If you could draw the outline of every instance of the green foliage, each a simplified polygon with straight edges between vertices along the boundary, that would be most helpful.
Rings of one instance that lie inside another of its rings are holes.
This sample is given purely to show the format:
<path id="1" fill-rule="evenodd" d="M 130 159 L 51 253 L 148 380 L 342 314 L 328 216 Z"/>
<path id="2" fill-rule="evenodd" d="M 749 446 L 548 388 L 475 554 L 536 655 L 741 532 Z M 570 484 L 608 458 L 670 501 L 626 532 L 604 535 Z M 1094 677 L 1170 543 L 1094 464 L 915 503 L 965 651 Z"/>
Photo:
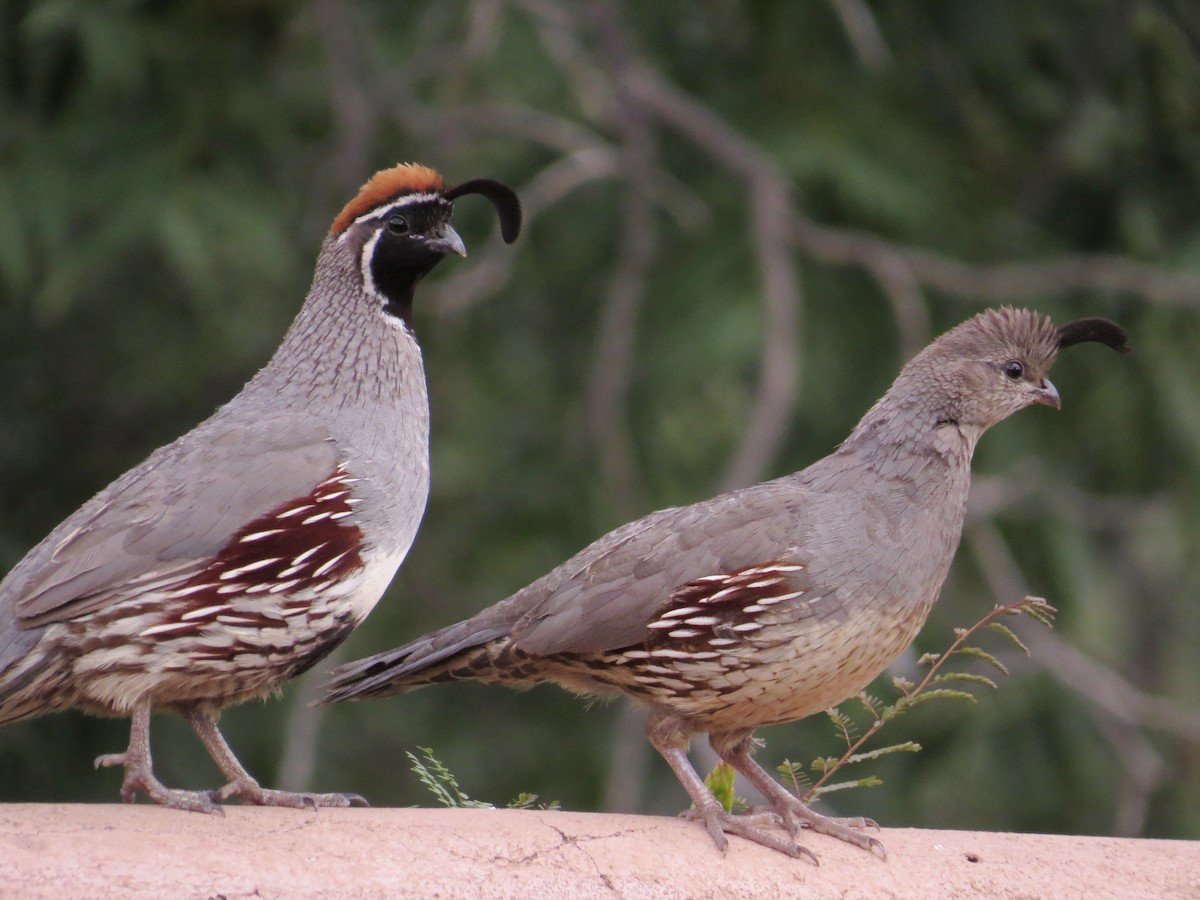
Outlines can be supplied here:
<path id="1" fill-rule="evenodd" d="M 430 748 L 420 747 L 422 758 L 409 751 L 404 751 L 411 764 L 411 769 L 440 804 L 446 807 L 481 808 L 494 808 L 494 804 L 472 800 L 461 790 L 455 777 L 443 763 L 434 756 Z"/>
<path id="2" fill-rule="evenodd" d="M 494 804 L 482 801 L 473 800 L 461 789 L 455 776 L 433 753 L 431 748 L 419 747 L 421 754 L 420 758 L 410 751 L 404 751 L 410 762 L 411 769 L 440 805 L 450 808 L 494 808 Z M 538 794 L 522 792 L 505 806 L 510 809 L 559 809 L 558 800 L 547 804 L 538 804 Z"/>
<path id="3" fill-rule="evenodd" d="M 732 811 L 737 801 L 735 793 L 735 786 L 736 772 L 731 766 L 723 762 L 718 762 L 705 778 L 705 785 L 726 811 Z"/>
<path id="4" fill-rule="evenodd" d="M 535 793 L 524 792 L 520 792 L 513 800 L 506 804 L 506 808 L 511 809 L 525 809 L 556 810 L 561 808 L 558 801 L 552 801 L 547 804 L 538 803 L 539 795 Z"/>

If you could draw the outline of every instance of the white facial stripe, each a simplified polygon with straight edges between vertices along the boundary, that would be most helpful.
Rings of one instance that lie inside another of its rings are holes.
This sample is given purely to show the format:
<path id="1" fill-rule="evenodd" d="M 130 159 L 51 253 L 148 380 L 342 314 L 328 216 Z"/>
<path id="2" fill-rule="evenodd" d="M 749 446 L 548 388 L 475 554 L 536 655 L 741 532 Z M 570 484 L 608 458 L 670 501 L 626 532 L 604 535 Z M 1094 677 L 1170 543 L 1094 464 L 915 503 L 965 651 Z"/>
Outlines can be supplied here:
<path id="1" fill-rule="evenodd" d="M 363 287 L 366 292 L 377 299 L 383 304 L 387 302 L 385 297 L 380 293 L 375 284 L 370 266 L 371 259 L 376 245 L 382 233 L 381 231 L 377 231 L 370 236 L 362 248 L 360 258 L 360 266 L 363 282 Z"/>
<path id="2" fill-rule="evenodd" d="M 398 207 L 438 201 L 445 203 L 449 202 L 439 194 L 425 193 L 414 193 L 401 196 L 385 206 L 374 208 L 356 218 L 342 233 L 338 240 L 339 243 L 345 239 L 355 225 L 384 216 Z"/>
<path id="3" fill-rule="evenodd" d="M 370 262 L 375 246 L 381 235 L 382 231 L 376 231 L 367 241 L 362 248 L 360 260 L 360 268 L 363 280 L 363 288 L 366 293 L 379 301 L 378 312 L 389 326 L 398 328 L 411 335 L 411 331 L 403 321 L 387 312 L 387 298 L 383 296 L 376 286 L 370 268 Z"/>
<path id="4" fill-rule="evenodd" d="M 371 211 L 355 219 L 353 224 L 379 217 L 382 217 L 398 207 L 433 202 L 446 202 L 439 194 L 418 193 L 406 195 L 398 198 L 385 206 L 377 207 Z"/>

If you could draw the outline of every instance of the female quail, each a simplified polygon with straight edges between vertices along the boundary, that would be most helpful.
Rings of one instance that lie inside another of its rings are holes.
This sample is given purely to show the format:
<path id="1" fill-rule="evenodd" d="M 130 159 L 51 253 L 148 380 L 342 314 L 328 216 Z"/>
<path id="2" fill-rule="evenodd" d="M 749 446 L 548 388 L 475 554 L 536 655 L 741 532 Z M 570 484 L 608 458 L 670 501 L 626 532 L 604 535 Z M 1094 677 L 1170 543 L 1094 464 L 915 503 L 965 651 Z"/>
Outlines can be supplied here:
<path id="1" fill-rule="evenodd" d="M 427 683 L 471 679 L 516 686 L 553 681 L 580 693 L 622 692 L 649 708 L 648 737 L 681 781 L 714 841 L 724 850 L 729 832 L 794 856 L 809 852 L 763 827 L 765 820 L 783 824 L 794 838 L 801 825 L 882 853 L 881 844 L 852 826 L 810 811 L 752 759 L 754 728 L 799 719 L 835 705 L 866 687 L 914 638 L 939 594 L 961 536 L 973 451 L 984 430 L 1034 402 L 1059 407 L 1059 394 L 1045 376 L 1061 347 L 1096 340 L 1124 352 L 1125 332 L 1105 319 L 1082 320 L 1056 329 L 1044 315 L 1006 307 L 982 313 L 941 336 L 906 365 L 890 388 L 835 452 L 801 472 L 685 507 L 661 510 L 606 535 L 536 582 L 468 620 L 337 670 L 325 700 L 390 696 Z M 774 813 L 736 816 L 723 810 L 685 755 L 693 733 L 707 733 L 713 750 L 766 796 Z"/>

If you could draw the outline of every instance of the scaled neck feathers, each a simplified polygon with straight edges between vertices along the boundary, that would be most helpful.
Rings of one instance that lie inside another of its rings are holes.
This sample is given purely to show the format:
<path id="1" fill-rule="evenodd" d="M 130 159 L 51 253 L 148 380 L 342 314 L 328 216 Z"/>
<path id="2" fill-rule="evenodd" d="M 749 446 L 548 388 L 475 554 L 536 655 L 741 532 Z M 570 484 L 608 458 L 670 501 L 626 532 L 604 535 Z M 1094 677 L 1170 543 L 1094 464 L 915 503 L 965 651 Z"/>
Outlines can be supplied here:
<path id="1" fill-rule="evenodd" d="M 907 457 L 931 459 L 940 458 L 950 465 L 968 465 L 983 429 L 963 419 L 960 413 L 957 393 L 939 377 L 937 371 L 919 356 L 907 365 L 888 391 L 862 418 L 842 445 L 842 452 L 854 452 L 868 462 Z"/>
<path id="2" fill-rule="evenodd" d="M 374 298 L 365 297 L 352 255 L 340 253 L 332 238 L 325 238 L 309 295 L 272 359 L 247 385 L 247 392 L 266 392 L 274 404 L 307 405 L 316 400 L 335 406 L 363 406 L 375 402 L 392 400 L 415 379 L 423 383 L 410 387 L 424 389 L 420 350 L 410 328 L 399 318 L 386 314 Z"/>

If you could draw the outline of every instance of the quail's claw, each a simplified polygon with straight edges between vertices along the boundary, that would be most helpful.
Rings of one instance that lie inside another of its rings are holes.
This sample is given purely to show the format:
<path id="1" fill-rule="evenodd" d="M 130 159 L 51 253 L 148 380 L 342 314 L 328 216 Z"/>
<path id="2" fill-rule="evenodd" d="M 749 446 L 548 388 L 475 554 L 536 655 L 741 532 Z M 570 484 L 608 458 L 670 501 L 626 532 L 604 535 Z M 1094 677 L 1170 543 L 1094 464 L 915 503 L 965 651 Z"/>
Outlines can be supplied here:
<path id="1" fill-rule="evenodd" d="M 323 807 L 330 808 L 347 808 L 356 802 L 367 805 L 364 799 L 355 794 L 294 792 L 262 788 L 254 779 L 243 778 L 232 781 L 216 791 L 216 797 L 223 802 L 236 798 L 260 806 L 274 806 L 316 810 Z"/>
<path id="2" fill-rule="evenodd" d="M 768 831 L 766 826 L 782 825 L 781 817 L 773 812 L 754 811 L 747 813 L 737 814 L 728 812 L 718 802 L 698 809 L 694 807 L 682 814 L 686 818 L 702 821 L 711 838 L 722 853 L 727 852 L 728 844 L 725 834 L 733 834 L 795 858 L 806 858 L 819 866 L 819 861 L 815 854 L 807 848 Z"/>
<path id="3" fill-rule="evenodd" d="M 224 811 L 214 801 L 210 792 L 169 789 L 157 780 L 147 762 L 127 752 L 101 755 L 94 760 L 95 769 L 120 766 L 125 769 L 120 795 L 124 803 L 134 803 L 139 792 L 145 794 L 153 803 L 175 809 L 224 815 Z"/>

